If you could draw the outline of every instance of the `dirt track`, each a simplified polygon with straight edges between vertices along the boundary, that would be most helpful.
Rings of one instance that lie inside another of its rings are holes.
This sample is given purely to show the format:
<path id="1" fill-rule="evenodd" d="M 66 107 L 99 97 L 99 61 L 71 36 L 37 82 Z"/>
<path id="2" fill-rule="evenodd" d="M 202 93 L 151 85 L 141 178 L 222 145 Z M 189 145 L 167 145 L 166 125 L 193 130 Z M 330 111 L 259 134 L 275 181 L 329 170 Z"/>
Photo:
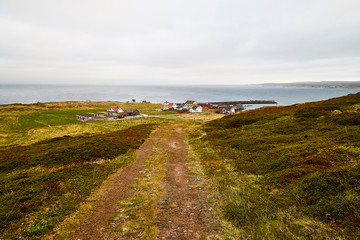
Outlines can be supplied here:
<path id="1" fill-rule="evenodd" d="M 197 179 L 188 177 L 188 168 L 186 164 L 186 156 L 187 158 L 186 146 L 183 140 L 183 128 L 178 127 L 173 129 L 173 134 L 164 144 L 164 146 L 170 154 L 170 157 L 167 164 L 167 170 L 165 179 L 166 193 L 165 199 L 160 203 L 161 211 L 159 215 L 158 214 L 157 224 L 160 231 L 158 235 L 158 239 L 201 239 L 203 235 L 208 233 L 213 229 L 211 215 L 211 207 L 206 201 L 206 196 L 203 189 L 194 187 L 197 183 Z M 169 205 L 176 207 L 168 207 Z"/>
<path id="2" fill-rule="evenodd" d="M 88 216 L 86 216 L 84 221 L 81 222 L 78 230 L 71 239 L 79 239 L 83 240 L 88 239 L 105 239 L 106 237 L 109 225 L 108 220 L 111 215 L 116 211 L 116 205 L 117 201 L 128 198 L 134 193 L 130 186 L 135 183 L 135 179 L 140 176 L 141 172 L 144 168 L 144 162 L 150 153 L 156 141 L 160 135 L 160 131 L 155 131 L 151 136 L 149 140 L 144 143 L 136 152 L 136 160 L 124 169 L 119 171 L 111 185 L 102 193 L 101 199 L 96 206 L 94 212 Z"/>
<path id="3" fill-rule="evenodd" d="M 104 192 L 102 198 L 95 208 L 95 211 L 82 222 L 78 230 L 71 239 L 125 239 L 111 233 L 115 229 L 110 226 L 108 219 L 117 210 L 116 203 L 121 200 L 127 199 L 134 195 L 134 191 L 130 187 L 143 172 L 145 159 L 154 151 L 151 157 L 161 154 L 159 147 L 167 152 L 166 167 L 166 173 L 164 179 L 162 180 L 165 187 L 165 194 L 155 206 L 158 211 L 155 217 L 154 222 L 158 230 L 156 236 L 157 239 L 202 239 L 205 235 L 216 231 L 213 221 L 211 207 L 206 201 L 206 197 L 205 190 L 196 186 L 198 179 L 189 177 L 186 163 L 187 151 L 186 145 L 183 140 L 183 134 L 184 128 L 180 125 L 173 127 L 157 129 L 151 136 L 149 140 L 143 144 L 137 152 L 136 160 L 130 165 L 118 173 L 114 182 Z M 157 146 L 157 151 L 153 150 L 155 145 Z"/>

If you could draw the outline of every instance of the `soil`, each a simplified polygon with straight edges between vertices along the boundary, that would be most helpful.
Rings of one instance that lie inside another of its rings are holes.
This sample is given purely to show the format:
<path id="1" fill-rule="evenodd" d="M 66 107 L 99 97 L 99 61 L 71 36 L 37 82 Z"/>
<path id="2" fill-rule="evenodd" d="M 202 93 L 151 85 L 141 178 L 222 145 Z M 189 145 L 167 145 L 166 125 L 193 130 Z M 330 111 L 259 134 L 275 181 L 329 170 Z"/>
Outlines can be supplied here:
<path id="1" fill-rule="evenodd" d="M 144 143 L 136 152 L 136 160 L 131 164 L 117 173 L 111 185 L 102 193 L 101 200 L 96 204 L 95 209 L 89 216 L 85 216 L 84 220 L 80 224 L 80 226 L 71 239 L 77 240 L 79 239 L 83 240 L 92 239 L 105 239 L 109 226 L 108 219 L 116 210 L 116 203 L 121 200 L 131 197 L 134 191 L 131 189 L 131 185 L 135 183 L 135 179 L 140 176 L 144 168 L 144 164 L 145 160 L 151 152 L 156 140 L 161 134 L 159 130 L 156 130 L 151 136 L 149 140 Z"/>
<path id="2" fill-rule="evenodd" d="M 170 156 L 168 163 L 165 181 L 166 187 L 166 198 L 159 204 L 161 209 L 160 213 L 157 218 L 157 226 L 159 230 L 158 239 L 203 239 L 207 235 L 216 233 L 219 229 L 216 229 L 211 205 L 206 200 L 206 195 L 205 190 L 197 186 L 200 179 L 188 176 L 189 171 L 186 162 L 187 153 L 185 144 L 183 140 L 183 128 L 179 127 L 173 129 L 174 133 L 166 142 L 165 146 Z"/>
<path id="3" fill-rule="evenodd" d="M 219 231 L 215 226 L 214 218 L 216 219 L 212 214 L 212 207 L 206 200 L 206 191 L 198 184 L 201 179 L 189 176 L 189 170 L 186 163 L 187 153 L 186 145 L 183 140 L 183 132 L 184 130 L 181 124 L 173 127 L 157 129 L 145 143 L 138 149 L 136 160 L 130 165 L 118 173 L 115 180 L 104 193 L 102 198 L 97 205 L 94 212 L 81 223 L 78 230 L 71 239 L 109 239 L 111 228 L 108 220 L 111 215 L 116 212 L 116 203 L 121 200 L 127 199 L 134 195 L 134 192 L 130 186 L 135 183 L 135 179 L 140 176 L 144 169 L 144 161 L 150 154 L 154 146 L 158 142 L 168 152 L 169 158 L 167 162 L 167 166 L 166 177 L 163 179 L 166 191 L 165 196 L 161 201 L 157 203 L 158 212 L 155 218 L 155 223 L 158 230 L 157 239 L 203 239 L 206 235 L 211 235 Z"/>

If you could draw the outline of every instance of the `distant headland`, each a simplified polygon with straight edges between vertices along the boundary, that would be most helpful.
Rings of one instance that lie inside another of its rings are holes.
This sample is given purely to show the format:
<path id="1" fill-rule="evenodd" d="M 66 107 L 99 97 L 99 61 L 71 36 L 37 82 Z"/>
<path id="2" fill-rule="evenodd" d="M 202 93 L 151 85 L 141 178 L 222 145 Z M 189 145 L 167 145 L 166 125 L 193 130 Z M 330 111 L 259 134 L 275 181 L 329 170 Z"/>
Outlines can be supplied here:
<path id="1" fill-rule="evenodd" d="M 341 88 L 356 89 L 360 89 L 360 81 L 322 81 L 320 82 L 304 82 L 284 83 L 269 83 L 261 84 L 259 85 L 266 86 L 273 86 L 292 87 L 305 87 L 324 88 Z"/>

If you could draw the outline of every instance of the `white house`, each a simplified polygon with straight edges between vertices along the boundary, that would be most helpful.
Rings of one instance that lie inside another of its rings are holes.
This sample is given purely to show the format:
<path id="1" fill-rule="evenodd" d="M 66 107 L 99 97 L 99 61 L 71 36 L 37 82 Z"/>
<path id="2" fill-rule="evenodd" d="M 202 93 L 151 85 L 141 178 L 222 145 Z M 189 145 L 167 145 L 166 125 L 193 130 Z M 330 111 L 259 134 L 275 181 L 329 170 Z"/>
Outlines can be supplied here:
<path id="1" fill-rule="evenodd" d="M 113 108 L 107 109 L 107 113 L 108 112 L 123 113 L 123 109 L 119 107 L 111 107 Z"/>
<path id="2" fill-rule="evenodd" d="M 186 106 L 184 103 L 183 103 L 176 103 L 175 105 L 175 109 L 178 110 L 182 110 L 187 107 Z"/>
<path id="3" fill-rule="evenodd" d="M 235 108 L 232 106 L 228 106 L 224 108 L 223 107 L 222 111 L 224 114 L 228 114 L 235 113 Z"/>
<path id="4" fill-rule="evenodd" d="M 163 105 L 165 106 L 161 109 L 164 110 L 173 110 L 175 106 L 175 103 L 169 103 L 166 105 Z"/>
<path id="5" fill-rule="evenodd" d="M 192 113 L 195 113 L 202 112 L 202 107 L 200 106 L 195 106 L 191 107 L 189 111 Z"/>

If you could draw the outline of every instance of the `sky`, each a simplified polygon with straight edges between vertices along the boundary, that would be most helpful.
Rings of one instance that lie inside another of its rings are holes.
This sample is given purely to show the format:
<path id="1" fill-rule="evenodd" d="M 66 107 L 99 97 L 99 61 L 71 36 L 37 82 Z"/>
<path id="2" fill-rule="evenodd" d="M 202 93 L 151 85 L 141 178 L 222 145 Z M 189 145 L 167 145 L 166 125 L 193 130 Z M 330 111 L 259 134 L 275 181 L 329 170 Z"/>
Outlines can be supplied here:
<path id="1" fill-rule="evenodd" d="M 145 85 L 237 84 L 251 84 L 275 82 L 320 81 L 360 81 L 360 0 L 184 0 L 14 0 L 0 0 L 0 84 L 90 84 Z"/>

